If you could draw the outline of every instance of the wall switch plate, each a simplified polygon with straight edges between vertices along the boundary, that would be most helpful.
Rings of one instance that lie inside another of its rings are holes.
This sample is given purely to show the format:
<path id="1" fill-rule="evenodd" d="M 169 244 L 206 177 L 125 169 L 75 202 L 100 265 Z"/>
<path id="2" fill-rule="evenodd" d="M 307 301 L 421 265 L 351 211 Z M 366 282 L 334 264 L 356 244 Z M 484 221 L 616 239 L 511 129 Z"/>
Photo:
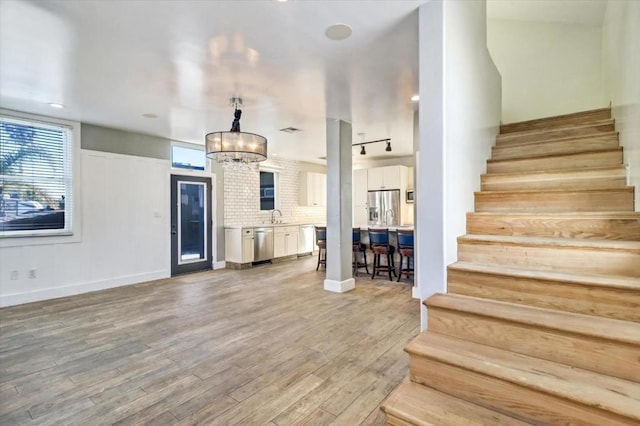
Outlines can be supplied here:
<path id="1" fill-rule="evenodd" d="M 36 278 L 37 274 L 36 273 L 36 269 L 34 268 L 30 269 L 29 269 L 28 273 L 28 277 L 31 279 L 32 279 Z"/>
<path id="2" fill-rule="evenodd" d="M 10 272 L 10 279 L 13 280 L 18 280 L 19 278 L 19 272 L 18 270 L 14 270 Z"/>

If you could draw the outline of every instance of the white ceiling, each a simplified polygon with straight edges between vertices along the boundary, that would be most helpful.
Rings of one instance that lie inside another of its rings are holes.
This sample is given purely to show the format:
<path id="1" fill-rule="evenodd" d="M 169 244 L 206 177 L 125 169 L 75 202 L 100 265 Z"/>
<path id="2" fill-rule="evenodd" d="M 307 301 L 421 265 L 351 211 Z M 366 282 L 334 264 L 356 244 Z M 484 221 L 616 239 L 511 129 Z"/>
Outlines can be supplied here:
<path id="1" fill-rule="evenodd" d="M 414 104 L 409 99 L 418 89 L 417 56 L 417 8 L 427 0 L 381 1 L 314 1 L 310 0 L 216 1 L 113 1 L 101 0 L 25 1 L 0 0 L 0 104 L 6 108 L 86 122 L 202 144 L 206 133 L 230 128 L 234 113 L 227 100 L 234 95 L 244 99 L 242 130 L 265 135 L 269 140 L 269 154 L 315 162 L 325 154 L 325 121 L 327 117 L 352 121 L 354 143 L 362 140 L 357 134 L 364 131 L 366 140 L 392 138 L 393 155 L 411 155 Z M 353 35 L 345 41 L 331 41 L 324 36 L 327 26 L 342 22 L 353 27 Z M 367 145 L 368 157 L 384 154 L 384 144 Z M 291 125 L 304 130 L 290 135 L 278 130 Z M 66 105 L 61 111 L 48 106 L 49 101 Z M 144 113 L 157 114 L 157 119 L 143 118 Z"/>
<path id="2" fill-rule="evenodd" d="M 598 26 L 602 25 L 606 9 L 607 0 L 487 0 L 487 16 L 491 19 L 505 19 L 526 21 L 564 23 Z"/>

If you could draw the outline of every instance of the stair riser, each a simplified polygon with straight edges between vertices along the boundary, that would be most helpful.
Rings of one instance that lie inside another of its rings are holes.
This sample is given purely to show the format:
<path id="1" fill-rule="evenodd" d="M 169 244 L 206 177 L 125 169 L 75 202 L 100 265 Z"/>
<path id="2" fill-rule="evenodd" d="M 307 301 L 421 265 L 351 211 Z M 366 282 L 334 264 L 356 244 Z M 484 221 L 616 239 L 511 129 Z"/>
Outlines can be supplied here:
<path id="1" fill-rule="evenodd" d="M 467 234 L 517 236 L 546 237 L 558 237 L 580 239 L 595 239 L 640 241 L 640 219 L 632 219 L 596 217 L 591 218 L 577 217 L 562 218 L 543 216 L 516 216 L 502 215 L 489 217 L 470 213 L 467 217 Z"/>
<path id="2" fill-rule="evenodd" d="M 568 190 L 581 189 L 600 189 L 626 186 L 626 176 L 616 177 L 612 175 L 607 177 L 591 178 L 585 178 L 546 180 L 530 180 L 532 181 L 505 178 L 501 179 L 489 177 L 482 179 L 481 187 L 482 191 L 506 191 L 556 189 L 564 189 Z"/>
<path id="3" fill-rule="evenodd" d="M 588 124 L 597 121 L 611 118 L 611 110 L 607 108 L 591 111 L 568 115 L 528 121 L 501 125 L 500 130 L 501 134 L 504 134 L 523 131 L 527 131 L 571 125 L 575 125 Z"/>
<path id="4" fill-rule="evenodd" d="M 499 160 L 534 157 L 567 154 L 615 149 L 619 147 L 618 141 L 610 138 L 601 138 L 605 140 L 598 138 L 589 138 L 591 139 L 571 140 L 566 140 L 536 144 L 532 144 L 516 146 L 496 146 L 492 147 L 492 160 Z"/>
<path id="5" fill-rule="evenodd" d="M 584 136 L 595 135 L 599 133 L 606 133 L 615 132 L 615 124 L 611 122 L 574 128 L 542 130 L 536 130 L 531 133 L 519 133 L 501 134 L 496 137 L 496 141 L 498 145 L 513 143 L 519 143 L 540 141 L 544 141 L 561 138 L 577 138 Z"/>
<path id="6" fill-rule="evenodd" d="M 481 298 L 577 313 L 621 320 L 640 322 L 640 285 L 637 291 L 613 288 L 607 288 L 539 279 L 531 277 L 518 277 L 485 273 L 474 271 L 464 271 L 449 269 L 447 278 L 448 282 L 448 293 L 457 294 Z"/>
<path id="7" fill-rule="evenodd" d="M 586 192 L 569 192 L 509 193 L 475 193 L 475 212 L 544 212 L 548 213 L 569 212 L 625 211 L 633 211 L 634 205 L 634 194 L 632 190 L 619 188 L 615 190 L 597 190 Z"/>
<path id="8" fill-rule="evenodd" d="M 620 166 L 623 162 L 623 154 L 622 150 L 618 149 L 617 150 L 571 154 L 565 156 L 549 157 L 545 157 L 533 159 L 520 159 L 508 161 L 487 162 L 487 173 L 509 173 L 535 171 L 570 170 L 583 169 L 597 167 L 607 167 Z"/>
<path id="9" fill-rule="evenodd" d="M 572 273 L 578 273 L 640 277 L 640 250 L 618 250 L 555 246 L 506 244 L 458 239 L 458 260 L 491 265 L 495 264 L 526 269 Z"/>
<path id="10" fill-rule="evenodd" d="M 549 329 L 533 327 L 529 325 L 455 311 L 428 307 L 428 325 L 430 331 L 534 357 L 552 361 L 629 380 L 640 381 L 640 371 L 638 367 L 639 349 L 628 344 Z"/>
<path id="11" fill-rule="evenodd" d="M 591 407 L 531 389 L 526 388 L 495 377 L 489 376 L 445 363 L 438 360 L 410 354 L 410 376 L 412 381 L 419 383 L 450 394 L 457 397 L 520 419 L 538 424 L 623 425 L 633 424 L 631 420 Z"/>
<path id="12" fill-rule="evenodd" d="M 387 414 L 387 425 L 390 426 L 414 426 L 410 423 L 408 423 L 398 418 L 391 415 Z"/>
<path id="13" fill-rule="evenodd" d="M 579 145 L 585 142 L 592 141 L 606 142 L 615 141 L 619 141 L 618 133 L 614 131 L 610 132 L 599 132 L 576 136 L 561 137 L 555 138 L 536 140 L 518 140 L 520 139 L 496 140 L 495 146 L 499 148 L 511 148 L 522 147 L 528 145 L 543 145 L 551 143 L 564 142 Z"/>

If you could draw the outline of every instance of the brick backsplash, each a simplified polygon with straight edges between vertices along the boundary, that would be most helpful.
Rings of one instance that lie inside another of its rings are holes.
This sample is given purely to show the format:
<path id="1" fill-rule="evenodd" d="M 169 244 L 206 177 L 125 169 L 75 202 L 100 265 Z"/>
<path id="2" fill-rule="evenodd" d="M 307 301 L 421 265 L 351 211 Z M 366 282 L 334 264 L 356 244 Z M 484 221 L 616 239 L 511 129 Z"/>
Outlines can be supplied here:
<path id="1" fill-rule="evenodd" d="M 270 222 L 271 211 L 259 211 L 259 169 L 224 169 L 224 226 L 247 226 Z M 300 162 L 292 160 L 270 159 L 260 165 L 278 173 L 279 207 L 282 213 L 282 221 L 290 223 L 326 223 L 326 207 L 308 207 L 299 205 L 300 177 Z"/>

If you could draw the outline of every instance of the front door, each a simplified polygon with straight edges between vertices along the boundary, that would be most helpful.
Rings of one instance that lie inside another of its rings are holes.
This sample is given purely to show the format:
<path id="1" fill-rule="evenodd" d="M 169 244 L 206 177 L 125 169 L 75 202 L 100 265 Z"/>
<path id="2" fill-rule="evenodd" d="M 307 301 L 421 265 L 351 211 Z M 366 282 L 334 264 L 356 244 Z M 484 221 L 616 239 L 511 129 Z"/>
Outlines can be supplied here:
<path id="1" fill-rule="evenodd" d="M 171 175 L 171 274 L 174 275 L 197 271 L 211 269 L 212 265 L 212 237 L 211 178 Z"/>

